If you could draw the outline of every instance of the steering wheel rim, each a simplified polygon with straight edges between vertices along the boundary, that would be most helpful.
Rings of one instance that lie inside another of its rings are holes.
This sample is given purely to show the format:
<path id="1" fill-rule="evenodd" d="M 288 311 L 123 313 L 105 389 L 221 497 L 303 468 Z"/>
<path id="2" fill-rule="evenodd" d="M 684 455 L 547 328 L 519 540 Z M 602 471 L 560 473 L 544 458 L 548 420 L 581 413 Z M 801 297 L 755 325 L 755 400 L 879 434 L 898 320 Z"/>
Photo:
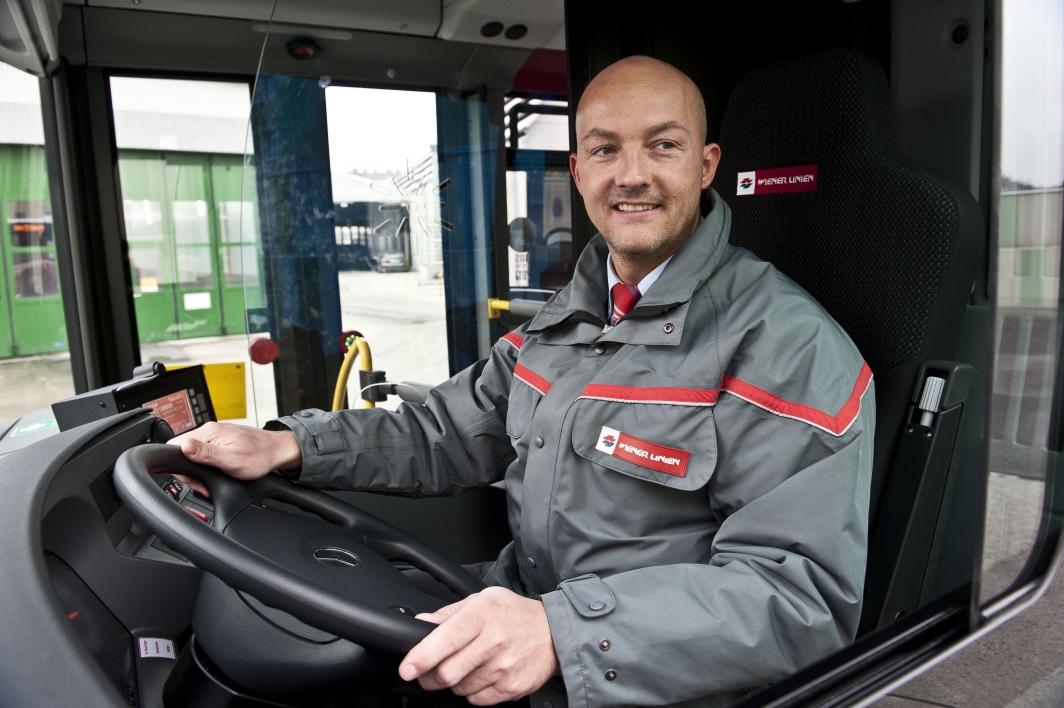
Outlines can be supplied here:
<path id="1" fill-rule="evenodd" d="M 464 597 L 486 587 L 459 566 L 388 523 L 317 490 L 297 486 L 275 473 L 251 482 L 240 482 L 219 471 L 187 460 L 177 446 L 145 444 L 124 452 L 115 464 L 114 481 L 119 496 L 141 523 L 198 567 L 215 576 L 234 589 L 240 590 L 313 626 L 368 648 L 404 655 L 437 626 L 399 613 L 353 600 L 300 576 L 223 534 L 240 510 L 269 497 L 288 503 L 364 535 L 364 545 L 389 560 L 403 560 L 425 571 Z M 215 505 L 214 526 L 206 525 L 187 512 L 151 480 L 152 473 L 182 474 L 202 482 L 209 490 Z"/>

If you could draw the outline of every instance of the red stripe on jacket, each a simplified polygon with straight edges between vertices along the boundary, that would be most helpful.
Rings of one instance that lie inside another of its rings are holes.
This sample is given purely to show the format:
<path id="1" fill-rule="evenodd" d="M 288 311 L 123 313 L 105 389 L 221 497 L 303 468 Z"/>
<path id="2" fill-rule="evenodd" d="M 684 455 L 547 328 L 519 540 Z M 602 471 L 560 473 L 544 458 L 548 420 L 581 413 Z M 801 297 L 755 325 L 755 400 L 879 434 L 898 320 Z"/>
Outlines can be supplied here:
<path id="1" fill-rule="evenodd" d="M 844 433 L 856 419 L 861 407 L 861 401 L 873 378 L 872 372 L 867 363 L 863 363 L 860 373 L 849 397 L 837 414 L 833 415 L 805 405 L 788 401 L 741 380 L 725 376 L 722 383 L 722 390 L 778 415 L 803 421 L 832 434 L 838 436 Z"/>
<path id="2" fill-rule="evenodd" d="M 590 384 L 580 393 L 580 398 L 626 402 L 637 402 L 700 406 L 710 406 L 716 403 L 720 389 L 703 389 L 660 387 L 633 387 L 598 384 Z"/>
<path id="3" fill-rule="evenodd" d="M 507 334 L 502 336 L 501 339 L 509 343 L 514 346 L 519 350 L 522 346 L 524 341 L 522 337 L 515 332 L 511 332 Z"/>
<path id="4" fill-rule="evenodd" d="M 528 385 L 545 395 L 550 389 L 552 384 L 547 380 L 521 364 L 516 362 L 514 370 L 514 375 Z"/>
<path id="5" fill-rule="evenodd" d="M 837 436 L 841 435 L 852 425 L 860 411 L 861 401 L 873 378 L 872 371 L 864 362 L 857 380 L 849 397 L 837 414 L 833 415 L 805 405 L 785 400 L 751 384 L 733 377 L 724 377 L 721 389 L 704 389 L 657 387 L 634 387 L 599 384 L 590 384 L 582 391 L 580 398 L 631 403 L 649 403 L 696 406 L 712 406 L 717 402 L 720 392 L 726 392 L 777 415 L 802 421 Z"/>

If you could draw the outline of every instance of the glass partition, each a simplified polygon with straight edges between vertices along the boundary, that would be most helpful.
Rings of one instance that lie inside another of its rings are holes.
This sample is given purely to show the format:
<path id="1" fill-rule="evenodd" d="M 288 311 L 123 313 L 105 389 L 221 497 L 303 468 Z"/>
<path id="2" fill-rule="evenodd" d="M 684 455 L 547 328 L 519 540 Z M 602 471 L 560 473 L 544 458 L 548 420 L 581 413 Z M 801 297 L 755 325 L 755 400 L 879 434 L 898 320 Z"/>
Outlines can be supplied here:
<path id="1" fill-rule="evenodd" d="M 258 418 L 251 380 L 246 308 L 260 306 L 261 296 L 257 249 L 258 242 L 253 193 L 246 209 L 242 189 L 243 161 L 251 92 L 247 83 L 112 76 L 110 86 L 118 153 L 122 208 L 142 360 L 177 366 L 198 363 L 241 363 L 245 374 L 244 416 L 236 419 L 254 423 Z"/>
<path id="2" fill-rule="evenodd" d="M 446 190 L 440 191 L 436 103 L 435 92 L 329 85 L 324 89 L 326 108 L 342 328 L 361 332 L 371 346 L 375 367 L 384 370 L 392 381 L 412 380 L 435 385 L 449 377 L 443 277 L 443 222 L 440 208 L 446 208 Z M 355 401 L 359 388 L 356 381 L 349 385 L 349 398 Z M 394 395 L 380 405 L 394 408 L 400 401 Z"/>
<path id="3" fill-rule="evenodd" d="M 500 127 L 488 104 L 501 114 L 503 97 L 416 86 L 381 88 L 329 76 L 316 56 L 292 63 L 289 44 L 309 41 L 301 29 L 283 26 L 268 33 L 252 103 L 249 150 L 245 158 L 244 205 L 255 204 L 262 231 L 258 266 L 262 281 L 261 308 L 249 307 L 248 322 L 270 342 L 254 368 L 260 414 L 267 398 L 275 401 L 277 415 L 311 407 L 330 409 L 348 333 L 356 332 L 370 345 L 373 369 L 389 382 L 410 381 L 435 385 L 487 355 L 493 341 L 506 330 L 488 318 L 487 301 L 493 294 L 496 190 L 499 184 Z M 360 405 L 359 361 L 347 387 L 347 405 Z M 394 393 L 375 403 L 392 409 L 402 401 Z"/>

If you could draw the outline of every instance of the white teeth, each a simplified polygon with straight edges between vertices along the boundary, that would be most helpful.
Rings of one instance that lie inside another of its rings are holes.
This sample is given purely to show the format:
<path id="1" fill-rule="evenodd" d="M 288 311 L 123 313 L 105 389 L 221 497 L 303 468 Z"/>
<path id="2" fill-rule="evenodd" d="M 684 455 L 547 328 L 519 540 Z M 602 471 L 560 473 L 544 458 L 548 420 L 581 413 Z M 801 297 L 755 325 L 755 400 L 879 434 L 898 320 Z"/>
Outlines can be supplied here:
<path id="1" fill-rule="evenodd" d="M 627 212 L 633 212 L 646 211 L 655 208 L 654 205 L 639 205 L 622 203 L 617 205 L 617 207 L 620 211 Z"/>

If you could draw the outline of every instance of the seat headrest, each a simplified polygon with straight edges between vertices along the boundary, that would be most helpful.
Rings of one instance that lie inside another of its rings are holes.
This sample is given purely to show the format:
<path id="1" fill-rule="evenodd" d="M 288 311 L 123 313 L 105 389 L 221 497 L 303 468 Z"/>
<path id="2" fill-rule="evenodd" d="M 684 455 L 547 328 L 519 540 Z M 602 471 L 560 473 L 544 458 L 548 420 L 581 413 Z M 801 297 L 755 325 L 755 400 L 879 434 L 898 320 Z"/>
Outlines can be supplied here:
<path id="1" fill-rule="evenodd" d="M 888 84 L 877 62 L 856 52 L 839 49 L 807 56 L 750 73 L 736 85 L 724 115 L 720 139 L 722 158 L 713 186 L 734 211 L 731 241 L 770 262 L 812 294 L 849 333 L 877 375 L 916 358 L 929 358 L 940 333 L 953 344 L 957 331 L 949 319 L 959 319 L 974 279 L 974 245 L 982 240 L 982 219 L 977 203 L 965 189 L 902 156 L 894 145 Z M 951 359 L 951 351 L 934 356 Z"/>

